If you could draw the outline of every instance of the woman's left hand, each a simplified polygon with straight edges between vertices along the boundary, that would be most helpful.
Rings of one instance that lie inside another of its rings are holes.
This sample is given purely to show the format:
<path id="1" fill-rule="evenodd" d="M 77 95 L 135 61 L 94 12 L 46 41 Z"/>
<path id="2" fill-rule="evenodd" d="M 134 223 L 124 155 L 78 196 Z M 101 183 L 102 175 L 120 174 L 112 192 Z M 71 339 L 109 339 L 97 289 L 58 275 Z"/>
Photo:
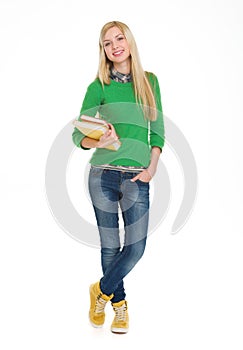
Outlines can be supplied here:
<path id="1" fill-rule="evenodd" d="M 147 183 L 152 179 L 152 175 L 150 173 L 148 169 L 145 169 L 133 178 L 132 177 L 131 181 L 134 182 L 138 180 L 142 181 L 143 182 Z"/>

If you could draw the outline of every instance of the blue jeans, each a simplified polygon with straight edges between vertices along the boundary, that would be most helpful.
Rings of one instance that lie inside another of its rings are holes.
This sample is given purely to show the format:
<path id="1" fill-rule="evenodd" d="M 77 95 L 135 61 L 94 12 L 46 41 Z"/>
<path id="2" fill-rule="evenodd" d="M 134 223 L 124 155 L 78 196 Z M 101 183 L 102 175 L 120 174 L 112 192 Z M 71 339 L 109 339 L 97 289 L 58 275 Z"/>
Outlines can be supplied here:
<path id="1" fill-rule="evenodd" d="M 117 302 L 126 298 L 123 279 L 133 268 L 142 256 L 146 245 L 148 227 L 149 211 L 149 184 L 138 180 L 135 183 L 130 181 L 138 172 L 127 172 L 91 167 L 89 175 L 89 191 L 94 209 L 100 236 L 101 248 L 101 260 L 103 275 L 100 281 L 100 287 L 103 293 L 107 295 L 114 294 L 112 302 Z M 119 227 L 119 209 L 121 210 L 124 226 L 124 237 L 122 237 Z"/>

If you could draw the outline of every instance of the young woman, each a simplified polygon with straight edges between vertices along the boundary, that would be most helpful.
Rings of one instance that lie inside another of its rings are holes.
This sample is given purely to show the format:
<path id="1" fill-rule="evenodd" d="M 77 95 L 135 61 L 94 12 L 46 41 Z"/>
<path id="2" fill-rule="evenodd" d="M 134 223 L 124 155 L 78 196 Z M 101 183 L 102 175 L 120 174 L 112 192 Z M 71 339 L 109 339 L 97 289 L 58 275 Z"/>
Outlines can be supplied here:
<path id="1" fill-rule="evenodd" d="M 164 129 L 159 84 L 155 75 L 144 71 L 141 65 L 134 37 L 126 24 L 114 20 L 104 25 L 101 31 L 99 44 L 100 48 L 100 58 L 97 78 L 89 85 L 83 102 L 80 115 L 96 116 L 97 113 L 109 123 L 109 130 L 98 140 L 91 139 L 75 128 L 72 136 L 75 144 L 83 149 L 96 149 L 90 161 L 91 165 L 89 176 L 89 190 L 96 217 L 101 243 L 101 262 L 103 274 L 99 281 L 90 286 L 90 307 L 89 316 L 91 324 L 95 327 L 101 327 L 105 320 L 104 308 L 107 302 L 111 301 L 115 314 L 110 330 L 115 333 L 127 333 L 129 326 L 129 318 L 124 283 L 124 278 L 133 268 L 142 256 L 144 252 L 147 237 L 149 213 L 149 183 L 155 173 L 164 142 Z M 125 232 L 123 242 L 119 230 L 119 209 L 121 211 Z M 119 138 L 121 145 L 116 151 L 105 148 Z"/>

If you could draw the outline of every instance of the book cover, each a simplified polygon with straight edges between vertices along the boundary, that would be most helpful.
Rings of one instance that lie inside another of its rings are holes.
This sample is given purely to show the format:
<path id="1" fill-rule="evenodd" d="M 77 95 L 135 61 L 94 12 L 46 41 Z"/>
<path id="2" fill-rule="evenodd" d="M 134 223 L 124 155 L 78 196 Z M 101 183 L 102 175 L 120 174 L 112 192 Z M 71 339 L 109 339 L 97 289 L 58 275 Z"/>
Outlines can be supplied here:
<path id="1" fill-rule="evenodd" d="M 102 135 L 108 130 L 109 130 L 109 127 L 106 121 L 98 118 L 96 117 L 92 117 L 84 115 L 83 115 L 79 118 L 82 120 L 75 120 L 73 121 L 73 125 L 81 132 L 85 135 L 93 139 L 98 140 L 99 140 Z M 118 150 L 121 144 L 119 140 L 117 140 L 112 144 L 106 147 L 107 149 L 115 151 Z"/>

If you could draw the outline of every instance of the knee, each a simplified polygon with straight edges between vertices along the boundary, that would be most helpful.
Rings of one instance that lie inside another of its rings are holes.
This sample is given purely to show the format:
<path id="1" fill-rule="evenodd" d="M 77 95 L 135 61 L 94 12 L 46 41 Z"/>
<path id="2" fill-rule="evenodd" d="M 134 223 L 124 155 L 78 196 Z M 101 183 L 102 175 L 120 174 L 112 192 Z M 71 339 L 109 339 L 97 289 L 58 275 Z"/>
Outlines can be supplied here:
<path id="1" fill-rule="evenodd" d="M 105 247 L 101 248 L 101 254 L 104 256 L 108 257 L 112 257 L 116 256 L 116 255 L 120 250 L 120 248 L 119 247 L 115 248 L 103 248 Z"/>
<path id="2" fill-rule="evenodd" d="M 134 265 L 140 260 L 144 253 L 146 244 L 146 239 L 144 239 L 137 242 L 136 243 L 126 246 L 125 248 L 128 252 L 129 257 L 132 262 L 133 266 Z"/>
<path id="3" fill-rule="evenodd" d="M 109 266 L 116 256 L 120 251 L 120 248 L 101 248 L 101 253 L 102 263 L 103 271 L 105 271 L 108 266 Z"/>

